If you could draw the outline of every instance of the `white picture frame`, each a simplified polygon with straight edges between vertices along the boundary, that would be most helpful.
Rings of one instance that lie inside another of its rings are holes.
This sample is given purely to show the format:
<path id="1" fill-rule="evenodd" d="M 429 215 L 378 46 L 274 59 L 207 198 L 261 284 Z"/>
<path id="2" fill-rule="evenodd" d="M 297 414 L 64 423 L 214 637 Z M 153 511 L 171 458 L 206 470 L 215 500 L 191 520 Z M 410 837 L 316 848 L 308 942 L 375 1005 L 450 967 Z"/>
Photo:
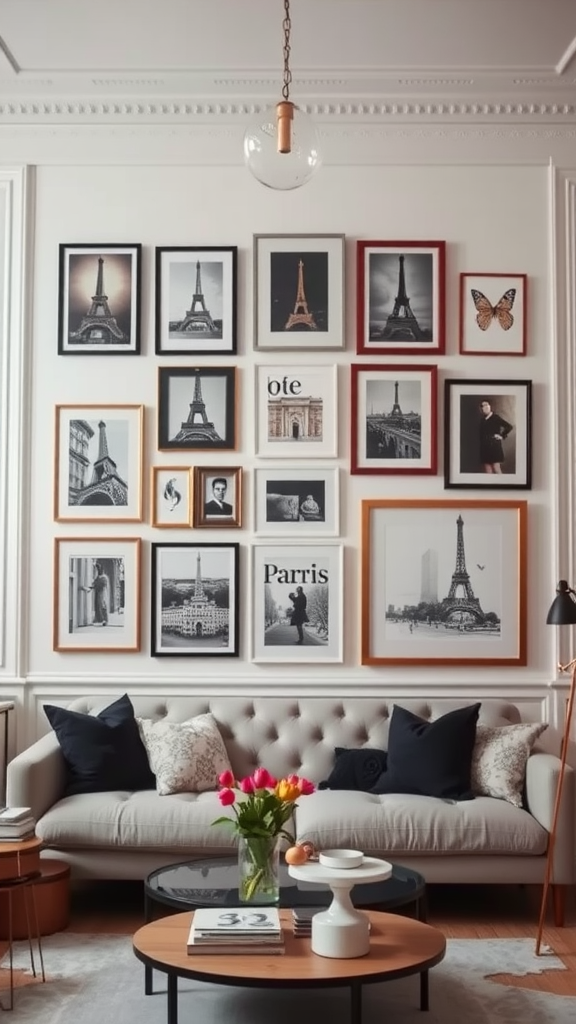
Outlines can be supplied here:
<path id="1" fill-rule="evenodd" d="M 286 536 L 295 539 L 308 536 L 337 536 L 339 532 L 339 469 L 331 466 L 289 468 L 256 468 L 254 472 L 254 487 L 255 527 L 256 533 L 271 536 Z"/>
<path id="2" fill-rule="evenodd" d="M 337 457 L 337 365 L 293 365 L 286 363 L 256 365 L 256 454 L 261 457 L 295 459 Z"/>

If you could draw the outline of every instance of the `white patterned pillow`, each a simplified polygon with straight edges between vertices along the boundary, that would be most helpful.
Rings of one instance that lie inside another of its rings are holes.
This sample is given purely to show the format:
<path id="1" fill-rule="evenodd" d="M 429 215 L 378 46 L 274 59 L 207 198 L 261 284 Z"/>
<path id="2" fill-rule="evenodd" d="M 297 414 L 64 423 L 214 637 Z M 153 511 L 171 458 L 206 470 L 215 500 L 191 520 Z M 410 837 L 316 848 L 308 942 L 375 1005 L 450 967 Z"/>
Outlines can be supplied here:
<path id="1" fill-rule="evenodd" d="M 179 723 L 163 720 L 155 721 L 150 719 L 136 718 L 141 737 L 146 749 L 151 769 L 155 773 L 157 792 L 161 795 L 182 792 L 200 792 L 217 788 L 219 775 L 231 767 L 222 736 L 212 715 L 207 713 Z"/>
<path id="2" fill-rule="evenodd" d="M 523 793 L 527 761 L 534 743 L 547 727 L 547 723 L 523 723 L 506 726 L 496 727 L 477 724 L 475 745 L 473 750 L 471 769 L 471 789 L 477 795 L 486 795 L 506 800 L 518 807 L 523 807 Z"/>

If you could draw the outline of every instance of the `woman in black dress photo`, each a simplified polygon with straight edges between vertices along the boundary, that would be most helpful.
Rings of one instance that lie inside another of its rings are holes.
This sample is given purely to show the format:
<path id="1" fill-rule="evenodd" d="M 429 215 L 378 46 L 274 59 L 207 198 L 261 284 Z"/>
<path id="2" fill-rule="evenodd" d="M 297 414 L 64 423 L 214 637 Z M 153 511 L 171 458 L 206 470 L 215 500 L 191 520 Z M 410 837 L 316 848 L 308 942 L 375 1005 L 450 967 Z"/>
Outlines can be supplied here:
<path id="1" fill-rule="evenodd" d="M 502 474 L 502 464 L 505 459 L 502 441 L 513 431 L 513 426 L 492 410 L 490 400 L 482 399 L 480 403 L 481 418 L 479 424 L 479 455 L 484 473 Z"/>

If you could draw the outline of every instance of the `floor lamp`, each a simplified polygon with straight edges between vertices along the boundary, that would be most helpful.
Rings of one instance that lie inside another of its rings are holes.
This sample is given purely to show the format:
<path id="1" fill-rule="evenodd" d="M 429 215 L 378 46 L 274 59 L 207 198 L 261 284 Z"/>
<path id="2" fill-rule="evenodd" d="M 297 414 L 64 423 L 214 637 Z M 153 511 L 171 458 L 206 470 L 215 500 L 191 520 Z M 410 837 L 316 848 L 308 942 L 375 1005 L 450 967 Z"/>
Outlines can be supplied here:
<path id="1" fill-rule="evenodd" d="M 576 657 L 566 664 L 557 666 L 560 672 L 572 672 L 560 752 L 560 764 L 549 839 L 545 874 L 535 952 L 539 956 L 546 913 L 548 892 L 552 871 L 558 820 L 561 802 L 569 744 L 576 686 Z M 569 587 L 567 581 L 561 579 L 557 586 L 557 595 L 551 606 L 546 619 L 547 624 L 558 625 L 576 625 L 576 591 Z"/>

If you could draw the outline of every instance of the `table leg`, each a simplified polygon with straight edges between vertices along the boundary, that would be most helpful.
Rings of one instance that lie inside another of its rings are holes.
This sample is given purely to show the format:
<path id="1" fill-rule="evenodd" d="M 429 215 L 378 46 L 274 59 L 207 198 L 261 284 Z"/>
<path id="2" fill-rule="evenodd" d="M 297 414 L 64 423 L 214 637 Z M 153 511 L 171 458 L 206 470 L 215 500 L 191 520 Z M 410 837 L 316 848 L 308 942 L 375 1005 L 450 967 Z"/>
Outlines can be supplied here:
<path id="1" fill-rule="evenodd" d="M 429 1011 L 429 974 L 428 970 L 420 972 L 420 1011 Z"/>
<path id="2" fill-rule="evenodd" d="M 144 987 L 145 995 L 149 995 L 153 994 L 153 971 L 151 967 L 145 964 L 145 985 Z M 149 923 L 152 917 L 151 910 L 151 901 L 145 887 L 144 892 L 144 918 L 145 924 Z"/>
<path id="3" fill-rule="evenodd" d="M 176 974 L 167 974 L 167 1024 L 177 1024 L 178 1016 L 178 992 L 177 987 L 178 979 Z"/>
<path id="4" fill-rule="evenodd" d="M 416 909 L 416 917 L 420 922 L 427 923 L 427 899 L 425 891 L 417 900 Z"/>
<path id="5" fill-rule="evenodd" d="M 362 1016 L 362 989 L 361 984 L 356 982 L 351 984 L 351 1017 L 350 1015 L 351 1024 L 361 1024 Z"/>

